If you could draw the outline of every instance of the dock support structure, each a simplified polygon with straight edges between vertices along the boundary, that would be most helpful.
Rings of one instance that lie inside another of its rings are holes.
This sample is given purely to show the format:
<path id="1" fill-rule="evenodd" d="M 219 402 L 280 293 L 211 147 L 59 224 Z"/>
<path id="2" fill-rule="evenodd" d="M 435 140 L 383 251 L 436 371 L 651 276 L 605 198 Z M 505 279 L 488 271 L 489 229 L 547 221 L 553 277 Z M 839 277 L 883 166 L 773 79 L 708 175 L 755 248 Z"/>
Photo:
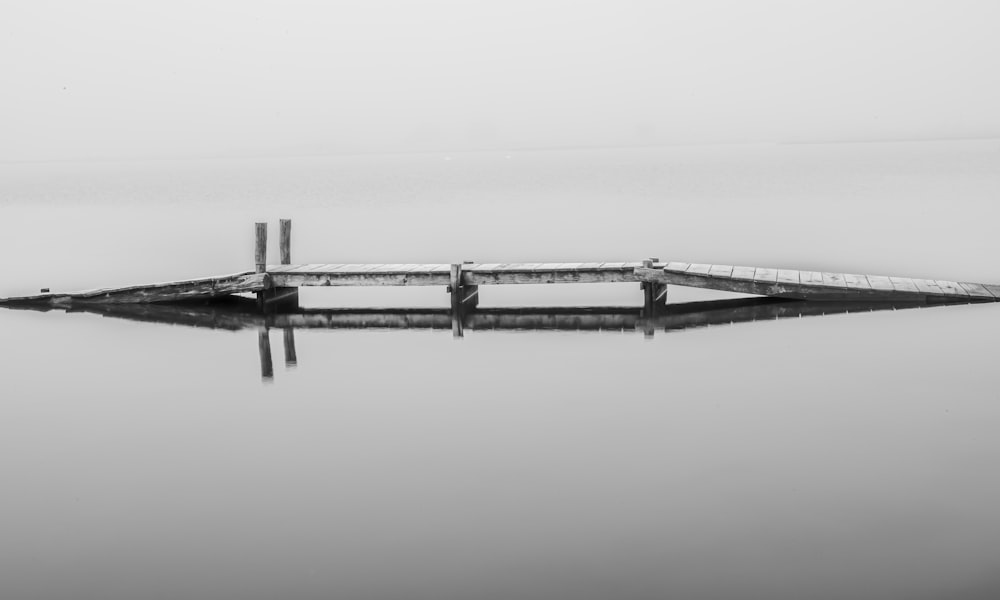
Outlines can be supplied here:
<path id="1" fill-rule="evenodd" d="M 454 337 L 463 337 L 463 317 L 465 313 L 478 307 L 479 297 L 479 285 L 468 285 L 463 282 L 462 264 L 473 264 L 471 260 L 463 263 L 451 264 L 448 290 L 451 300 L 451 307 L 452 329 Z"/>
<path id="2" fill-rule="evenodd" d="M 665 308 L 667 301 L 667 285 L 651 282 L 642 282 L 640 285 L 644 295 L 643 314 L 646 318 L 655 316 Z M 650 258 L 643 261 L 643 268 L 653 268 L 654 263 L 658 262 L 658 258 Z"/>
<path id="3" fill-rule="evenodd" d="M 299 308 L 299 292 L 297 287 L 269 287 L 263 291 L 258 293 L 258 304 L 264 312 L 279 312 L 289 310 L 295 310 Z M 267 233 L 267 223 L 256 223 L 256 239 L 255 260 L 257 273 L 266 273 Z M 281 264 L 291 264 L 290 246 L 291 242 L 291 219 L 281 219 L 279 223 L 279 251 Z"/>

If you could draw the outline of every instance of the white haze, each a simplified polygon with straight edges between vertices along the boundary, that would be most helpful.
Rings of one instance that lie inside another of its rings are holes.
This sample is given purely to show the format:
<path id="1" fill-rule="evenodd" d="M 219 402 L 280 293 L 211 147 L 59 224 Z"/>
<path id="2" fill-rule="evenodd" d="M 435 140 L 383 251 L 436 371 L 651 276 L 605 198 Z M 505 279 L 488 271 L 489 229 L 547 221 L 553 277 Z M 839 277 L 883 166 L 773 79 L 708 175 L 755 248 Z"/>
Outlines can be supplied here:
<path id="1" fill-rule="evenodd" d="M 6 0 L 0 9 L 0 160 L 201 157 L 708 143 L 859 141 L 988 137 L 1000 133 L 1000 35 L 1000 3 L 989 1 L 734 1 L 664 2 L 504 1 L 172 2 Z"/>

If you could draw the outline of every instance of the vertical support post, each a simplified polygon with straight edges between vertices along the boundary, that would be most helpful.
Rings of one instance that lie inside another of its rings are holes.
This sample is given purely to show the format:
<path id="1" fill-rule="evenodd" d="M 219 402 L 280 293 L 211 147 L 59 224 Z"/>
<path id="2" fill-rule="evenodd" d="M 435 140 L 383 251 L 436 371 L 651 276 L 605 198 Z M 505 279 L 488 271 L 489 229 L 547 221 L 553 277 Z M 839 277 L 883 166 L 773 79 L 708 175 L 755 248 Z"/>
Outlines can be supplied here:
<path id="1" fill-rule="evenodd" d="M 270 310 L 279 311 L 296 310 L 299 306 L 299 289 L 294 287 L 281 287 L 270 290 L 266 302 Z M 290 250 L 291 240 L 291 219 L 280 219 L 279 224 L 279 242 L 280 264 L 285 265 L 291 264 L 291 254 Z"/>
<path id="2" fill-rule="evenodd" d="M 470 309 L 474 309 L 478 307 L 479 301 L 479 285 L 465 285 L 464 282 L 461 286 L 462 293 L 461 296 L 461 300 L 463 307 Z M 464 261 L 463 264 L 474 264 L 474 261 Z"/>
<path id="3" fill-rule="evenodd" d="M 257 273 L 264 273 L 266 269 L 267 241 L 267 223 L 261 223 L 259 222 L 255 224 L 255 267 Z"/>
<path id="4" fill-rule="evenodd" d="M 268 329 L 264 328 L 258 332 L 259 352 L 261 375 L 262 381 L 269 382 L 273 380 L 273 367 L 269 334 Z"/>
<path id="5" fill-rule="evenodd" d="M 291 219 L 280 219 L 279 224 L 279 236 L 280 264 L 291 264 L 290 241 L 291 242 Z"/>
<path id="6" fill-rule="evenodd" d="M 462 266 L 461 264 L 451 264 L 450 271 L 449 288 L 451 303 L 451 311 L 452 329 L 453 337 L 458 338 L 463 337 L 462 314 Z"/>
<path id="7" fill-rule="evenodd" d="M 297 357 L 295 345 L 294 330 L 295 329 L 289 328 L 283 330 L 284 357 L 286 367 L 290 368 L 297 366 Z"/>
<path id="8" fill-rule="evenodd" d="M 255 224 L 255 273 L 265 273 L 265 280 L 267 279 L 266 272 L 267 242 L 267 222 L 259 222 Z M 258 308 L 263 310 L 270 290 L 266 289 L 257 293 L 257 300 Z"/>
<path id="9" fill-rule="evenodd" d="M 659 309 L 666 306 L 667 298 L 667 285 L 653 282 L 642 282 L 641 287 L 643 291 L 644 298 L 643 313 L 646 318 L 655 316 Z M 642 262 L 643 267 L 651 269 L 658 260 L 657 258 L 649 258 Z"/>

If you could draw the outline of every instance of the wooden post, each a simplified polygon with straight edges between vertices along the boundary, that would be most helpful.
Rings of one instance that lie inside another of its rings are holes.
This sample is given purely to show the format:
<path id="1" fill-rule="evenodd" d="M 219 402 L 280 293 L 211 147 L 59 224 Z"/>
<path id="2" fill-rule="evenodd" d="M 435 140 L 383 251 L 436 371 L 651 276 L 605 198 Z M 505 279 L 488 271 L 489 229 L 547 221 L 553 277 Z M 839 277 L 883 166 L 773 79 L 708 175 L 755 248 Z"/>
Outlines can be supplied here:
<path id="1" fill-rule="evenodd" d="M 280 260 L 280 264 L 291 264 L 290 244 L 291 236 L 291 219 L 281 219 L 279 222 L 279 228 L 280 234 L 279 238 Z"/>
<path id="2" fill-rule="evenodd" d="M 295 346 L 294 329 L 290 328 L 286 328 L 283 332 L 284 354 L 285 363 L 286 367 L 295 367 L 297 364 L 297 358 Z"/>
<path id="3" fill-rule="evenodd" d="M 462 290 L 461 286 L 462 274 L 462 264 L 452 264 L 450 268 L 450 279 L 449 287 L 451 303 L 451 311 L 452 329 L 453 337 L 459 338 L 463 337 L 462 316 Z"/>
<path id="4" fill-rule="evenodd" d="M 269 331 L 265 328 L 260 330 L 258 335 L 259 347 L 259 352 L 261 375 L 262 380 L 266 382 L 273 380 L 273 367 L 269 335 Z"/>
<path id="5" fill-rule="evenodd" d="M 261 223 L 259 222 L 255 224 L 256 241 L 255 248 L 255 265 L 257 273 L 262 273 L 266 271 L 267 241 L 267 223 Z"/>
<path id="6" fill-rule="evenodd" d="M 667 299 L 667 285 L 650 282 L 643 282 L 641 285 L 644 295 L 644 303 L 643 310 L 644 316 L 649 317 L 655 316 L 659 308 L 665 307 Z M 658 262 L 658 258 L 649 258 L 642 262 L 643 268 L 653 268 L 654 263 Z"/>
<path id="7" fill-rule="evenodd" d="M 299 306 L 299 290 L 295 287 L 269 289 L 266 300 L 269 310 L 276 311 L 296 310 Z M 280 219 L 279 224 L 279 242 L 280 264 L 285 265 L 291 264 L 291 219 Z"/>
<path id="8" fill-rule="evenodd" d="M 462 304 L 465 308 L 472 309 L 478 307 L 479 299 L 479 286 L 475 285 L 467 285 L 461 284 L 461 300 Z M 474 261 L 464 261 L 463 264 L 474 264 Z"/>

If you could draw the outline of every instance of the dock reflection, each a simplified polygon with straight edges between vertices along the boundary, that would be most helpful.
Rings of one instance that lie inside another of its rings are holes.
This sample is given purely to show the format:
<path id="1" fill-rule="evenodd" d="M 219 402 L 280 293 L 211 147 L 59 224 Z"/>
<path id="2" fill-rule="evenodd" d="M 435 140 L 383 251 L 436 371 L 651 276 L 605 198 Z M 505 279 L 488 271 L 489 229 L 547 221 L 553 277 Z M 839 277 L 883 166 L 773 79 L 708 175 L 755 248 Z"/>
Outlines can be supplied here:
<path id="1" fill-rule="evenodd" d="M 258 337 L 262 378 L 268 380 L 273 377 L 269 329 L 283 329 L 284 358 L 287 368 L 297 364 L 294 335 L 295 329 L 412 329 L 451 330 L 453 337 L 462 338 L 465 331 L 559 331 L 640 332 L 647 338 L 658 332 L 674 332 L 709 326 L 772 321 L 781 319 L 916 308 L 941 304 L 869 302 L 818 302 L 764 297 L 669 304 L 650 315 L 638 307 L 482 308 L 466 311 L 443 309 L 332 309 L 302 308 L 289 312 L 262 315 L 252 299 L 232 298 L 222 302 L 158 304 L 110 304 L 76 305 L 66 308 L 34 307 L 30 310 L 60 310 L 98 314 L 110 318 L 232 331 L 251 329 L 260 332 Z"/>

